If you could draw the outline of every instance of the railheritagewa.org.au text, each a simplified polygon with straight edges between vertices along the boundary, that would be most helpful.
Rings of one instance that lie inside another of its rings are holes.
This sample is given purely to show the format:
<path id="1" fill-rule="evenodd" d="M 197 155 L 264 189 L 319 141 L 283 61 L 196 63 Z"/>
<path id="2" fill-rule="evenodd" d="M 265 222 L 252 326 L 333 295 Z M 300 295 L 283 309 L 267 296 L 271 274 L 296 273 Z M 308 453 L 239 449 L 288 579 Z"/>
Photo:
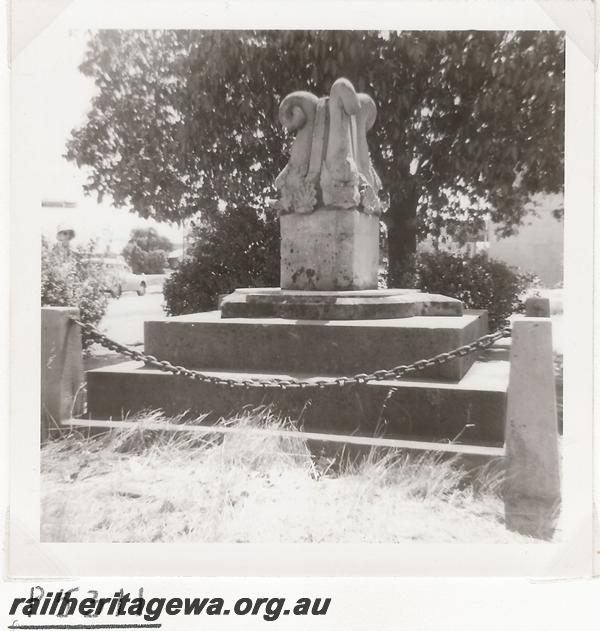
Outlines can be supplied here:
<path id="1" fill-rule="evenodd" d="M 102 616 L 127 617 L 129 622 L 137 621 L 140 627 L 159 627 L 159 624 L 148 625 L 143 623 L 150 622 L 154 623 L 163 617 L 182 616 L 259 616 L 266 621 L 274 621 L 283 616 L 326 616 L 331 604 L 331 597 L 301 597 L 294 599 L 283 597 L 241 597 L 228 603 L 223 598 L 206 596 L 182 597 L 145 597 L 142 590 L 136 595 L 121 590 L 107 597 L 101 597 L 97 591 L 91 590 L 86 593 L 75 594 L 75 590 L 44 591 L 38 588 L 39 594 L 33 590 L 29 596 L 13 599 L 8 612 L 10 616 L 30 618 L 34 616 L 59 617 L 64 623 L 66 618 L 78 616 L 91 619 Z M 18 627 L 24 627 L 27 623 L 21 623 Z"/>

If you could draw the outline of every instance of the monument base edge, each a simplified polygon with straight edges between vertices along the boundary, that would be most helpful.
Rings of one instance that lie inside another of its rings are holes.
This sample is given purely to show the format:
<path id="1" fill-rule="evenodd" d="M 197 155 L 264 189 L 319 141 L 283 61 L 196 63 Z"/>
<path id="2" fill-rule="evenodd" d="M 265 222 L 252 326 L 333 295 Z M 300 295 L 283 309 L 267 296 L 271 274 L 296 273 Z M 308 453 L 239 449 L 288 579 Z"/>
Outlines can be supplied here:
<path id="1" fill-rule="evenodd" d="M 417 316 L 449 316 L 459 317 L 463 315 L 463 303 L 457 299 L 441 295 L 424 293 L 413 289 L 362 290 L 350 291 L 301 291 L 276 288 L 244 288 L 237 289 L 222 300 L 220 306 L 221 318 L 267 318 L 272 317 L 311 320 L 359 320 L 401 318 Z"/>

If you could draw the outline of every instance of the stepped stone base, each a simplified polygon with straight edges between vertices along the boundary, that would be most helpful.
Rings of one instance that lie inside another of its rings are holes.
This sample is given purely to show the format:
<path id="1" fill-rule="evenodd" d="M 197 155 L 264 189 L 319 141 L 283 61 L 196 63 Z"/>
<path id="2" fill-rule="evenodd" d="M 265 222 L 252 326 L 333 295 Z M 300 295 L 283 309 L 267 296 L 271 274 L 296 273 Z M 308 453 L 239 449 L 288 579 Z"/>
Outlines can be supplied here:
<path id="1" fill-rule="evenodd" d="M 423 293 L 414 289 L 361 290 L 349 291 L 301 291 L 276 288 L 245 288 L 236 290 L 221 301 L 221 318 L 264 318 L 275 317 L 297 319 L 324 320 L 356 320 L 406 318 L 416 316 L 463 316 L 463 306 L 460 300 L 440 295 Z"/>
<path id="2" fill-rule="evenodd" d="M 120 420 L 139 411 L 160 409 L 167 415 L 177 415 L 186 412 L 186 418 L 194 418 L 207 413 L 207 423 L 238 412 L 246 405 L 253 406 L 269 404 L 307 431 L 344 434 L 375 435 L 397 438 L 452 441 L 460 434 L 459 442 L 484 445 L 501 446 L 504 440 L 504 425 L 509 362 L 503 349 L 486 351 L 458 384 L 426 380 L 393 380 L 357 386 L 313 391 L 287 390 L 268 391 L 228 387 L 201 383 L 169 374 L 145 368 L 138 362 L 129 362 L 88 372 L 88 410 L 91 418 Z M 249 372 L 209 371 L 213 374 L 229 378 L 247 379 Z M 303 377 L 297 373 L 271 373 L 267 376 Z M 249 376 L 266 376 L 258 373 Z"/>
<path id="3" fill-rule="evenodd" d="M 439 354 L 469 343 L 487 332 L 487 317 L 485 312 L 468 312 L 458 317 L 417 316 L 408 318 L 333 321 L 274 318 L 221 318 L 219 312 L 206 312 L 145 322 L 145 349 L 147 353 L 179 365 L 206 370 L 316 374 L 355 374 L 390 368 Z M 445 364 L 424 369 L 420 375 L 425 378 L 459 381 L 474 361 L 474 354 Z"/>

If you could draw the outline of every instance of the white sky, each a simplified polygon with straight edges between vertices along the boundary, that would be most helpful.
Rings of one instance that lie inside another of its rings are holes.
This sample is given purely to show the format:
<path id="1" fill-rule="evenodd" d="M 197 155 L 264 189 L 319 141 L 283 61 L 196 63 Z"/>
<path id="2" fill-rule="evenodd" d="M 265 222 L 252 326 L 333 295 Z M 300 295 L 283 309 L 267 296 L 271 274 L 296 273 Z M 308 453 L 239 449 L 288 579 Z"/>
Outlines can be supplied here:
<path id="1" fill-rule="evenodd" d="M 83 122 L 95 89 L 93 81 L 85 77 L 77 69 L 83 59 L 87 34 L 80 31 L 73 31 L 53 47 L 52 58 L 43 62 L 44 82 L 47 88 L 33 98 L 40 98 L 44 111 L 44 126 L 39 148 L 44 169 L 39 182 L 41 199 L 73 201 L 77 203 L 77 209 L 43 208 L 41 216 L 41 232 L 53 239 L 58 225 L 69 224 L 76 232 L 76 243 L 95 237 L 99 238 L 102 246 L 110 243 L 113 250 L 120 251 L 127 241 L 130 231 L 134 227 L 151 225 L 175 243 L 182 242 L 182 230 L 174 225 L 145 220 L 124 209 L 115 209 L 106 202 L 98 204 L 95 198 L 84 196 L 82 185 L 84 177 L 74 164 L 62 159 L 66 141 L 72 129 Z"/>

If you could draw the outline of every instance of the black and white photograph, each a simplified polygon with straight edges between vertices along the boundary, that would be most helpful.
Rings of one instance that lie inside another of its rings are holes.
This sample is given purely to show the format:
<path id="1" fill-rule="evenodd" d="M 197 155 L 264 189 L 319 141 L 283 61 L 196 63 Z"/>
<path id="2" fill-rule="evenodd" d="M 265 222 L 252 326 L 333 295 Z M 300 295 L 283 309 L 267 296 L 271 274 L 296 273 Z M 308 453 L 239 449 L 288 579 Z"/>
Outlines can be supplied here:
<path id="1" fill-rule="evenodd" d="M 591 573 L 592 316 L 591 147 L 591 86 L 584 82 L 588 58 L 558 18 L 482 19 L 414 20 L 404 20 L 400 6 L 393 20 L 382 15 L 349 27 L 327 18 L 321 26 L 220 25 L 198 18 L 107 25 L 105 21 L 59 20 L 22 52 L 11 92 L 16 115 L 13 158 L 23 195 L 13 197 L 13 237 L 24 271 L 13 270 L 13 334 L 38 364 L 14 352 L 11 372 L 16 396 L 10 423 L 20 425 L 19 447 L 36 458 L 27 481 L 27 541 L 68 572 L 81 572 L 78 561 L 63 561 L 58 544 L 78 544 L 93 569 L 103 564 L 101 550 L 133 550 L 128 544 L 146 544 L 146 562 L 176 573 L 180 549 L 159 544 L 226 544 L 239 551 L 256 544 L 298 544 L 324 563 L 334 544 L 352 544 L 358 557 L 341 562 L 339 571 L 361 573 L 360 550 L 380 543 L 364 572 L 406 574 L 423 555 L 420 573 L 436 574 L 433 549 L 451 574 L 488 572 L 500 574 Z M 472 561 L 460 562 L 460 550 L 473 550 Z M 24 173 L 34 137 L 31 172 Z"/>

